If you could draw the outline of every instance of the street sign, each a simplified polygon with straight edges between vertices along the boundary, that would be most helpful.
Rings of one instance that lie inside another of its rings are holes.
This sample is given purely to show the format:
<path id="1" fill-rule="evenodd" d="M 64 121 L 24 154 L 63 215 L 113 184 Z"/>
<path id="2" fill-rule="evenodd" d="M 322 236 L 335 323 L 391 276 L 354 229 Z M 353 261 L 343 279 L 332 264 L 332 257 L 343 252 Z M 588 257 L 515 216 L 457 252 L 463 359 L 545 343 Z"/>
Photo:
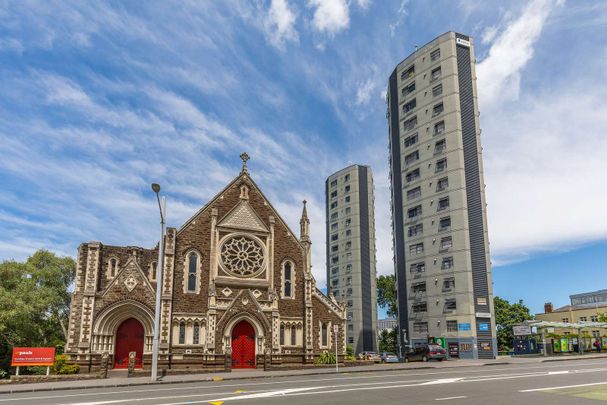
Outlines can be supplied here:
<path id="1" fill-rule="evenodd" d="M 20 347 L 13 348 L 11 366 L 54 366 L 55 348 L 42 348 Z"/>
<path id="2" fill-rule="evenodd" d="M 470 331 L 471 329 L 471 324 L 469 323 L 458 323 L 458 330 L 463 331 Z"/>
<path id="3" fill-rule="evenodd" d="M 531 335 L 531 327 L 527 325 L 516 325 L 518 326 L 513 326 L 513 334 L 516 336 L 520 336 Z"/>
<path id="4" fill-rule="evenodd" d="M 479 331 L 489 331 L 489 323 L 480 323 L 478 324 L 479 328 Z"/>

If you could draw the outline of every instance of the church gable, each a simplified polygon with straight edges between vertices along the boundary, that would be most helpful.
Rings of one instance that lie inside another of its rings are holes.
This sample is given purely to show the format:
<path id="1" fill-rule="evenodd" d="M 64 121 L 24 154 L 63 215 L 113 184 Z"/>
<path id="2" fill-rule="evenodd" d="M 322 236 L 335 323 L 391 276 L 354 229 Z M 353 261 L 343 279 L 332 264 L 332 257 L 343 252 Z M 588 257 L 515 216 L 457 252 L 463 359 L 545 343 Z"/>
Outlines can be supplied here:
<path id="1" fill-rule="evenodd" d="M 138 301 L 154 301 L 155 297 L 155 291 L 148 279 L 138 264 L 135 258 L 131 257 L 107 286 L 101 297 L 130 296 L 136 296 Z"/>
<path id="2" fill-rule="evenodd" d="M 218 223 L 219 227 L 253 231 L 267 233 L 268 229 L 260 218 L 250 205 L 247 200 L 243 200 Z"/>

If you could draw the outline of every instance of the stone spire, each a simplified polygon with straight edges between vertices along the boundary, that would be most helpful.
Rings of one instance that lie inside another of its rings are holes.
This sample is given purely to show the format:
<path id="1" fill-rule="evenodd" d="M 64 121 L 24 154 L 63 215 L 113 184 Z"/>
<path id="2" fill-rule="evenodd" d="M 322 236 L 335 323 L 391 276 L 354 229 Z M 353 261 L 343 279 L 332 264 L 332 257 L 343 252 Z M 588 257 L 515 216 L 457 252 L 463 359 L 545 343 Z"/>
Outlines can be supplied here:
<path id="1" fill-rule="evenodd" d="M 303 241 L 310 242 L 309 233 L 309 226 L 310 222 L 307 213 L 307 206 L 306 208 L 307 201 L 303 199 L 303 208 L 302 215 L 300 221 L 300 238 L 303 243 Z"/>
<path id="2" fill-rule="evenodd" d="M 250 158 L 248 154 L 245 152 L 243 152 L 240 156 L 240 157 L 242 161 L 242 167 L 241 174 L 248 174 L 247 162 Z"/>

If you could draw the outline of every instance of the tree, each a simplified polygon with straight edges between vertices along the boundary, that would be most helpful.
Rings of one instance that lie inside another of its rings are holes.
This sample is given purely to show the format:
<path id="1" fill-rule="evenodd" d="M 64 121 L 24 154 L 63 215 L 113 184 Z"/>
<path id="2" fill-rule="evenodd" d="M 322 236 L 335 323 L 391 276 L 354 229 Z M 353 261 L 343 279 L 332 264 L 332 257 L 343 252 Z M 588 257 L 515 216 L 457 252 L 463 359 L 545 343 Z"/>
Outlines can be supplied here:
<path id="1" fill-rule="evenodd" d="M 521 323 L 526 320 L 534 319 L 533 318 L 528 307 L 523 304 L 523 300 L 519 300 L 519 303 L 512 304 L 508 301 L 497 296 L 494 296 L 494 305 L 497 333 L 498 347 L 500 351 L 507 351 L 511 350 L 514 337 L 512 327 Z"/>
<path id="2" fill-rule="evenodd" d="M 71 295 L 69 289 L 74 279 L 76 267 L 74 260 L 68 257 L 59 257 L 52 253 L 41 249 L 35 253 L 24 262 L 6 261 L 0 263 L 0 368 L 8 369 L 10 362 L 10 352 L 14 346 L 55 346 L 62 352 L 67 336 L 67 328 Z"/>
<path id="3" fill-rule="evenodd" d="M 395 328 L 391 330 L 384 329 L 380 334 L 379 339 L 379 352 L 388 352 L 397 353 L 397 329 Z"/>
<path id="4" fill-rule="evenodd" d="M 597 321 L 600 322 L 607 323 L 607 313 L 599 313 L 597 317 Z"/>
<path id="5" fill-rule="evenodd" d="M 378 305 L 382 308 L 387 308 L 387 315 L 392 318 L 396 317 L 398 313 L 397 300 L 396 284 L 396 280 L 394 275 L 380 275 L 377 279 L 377 299 Z"/>

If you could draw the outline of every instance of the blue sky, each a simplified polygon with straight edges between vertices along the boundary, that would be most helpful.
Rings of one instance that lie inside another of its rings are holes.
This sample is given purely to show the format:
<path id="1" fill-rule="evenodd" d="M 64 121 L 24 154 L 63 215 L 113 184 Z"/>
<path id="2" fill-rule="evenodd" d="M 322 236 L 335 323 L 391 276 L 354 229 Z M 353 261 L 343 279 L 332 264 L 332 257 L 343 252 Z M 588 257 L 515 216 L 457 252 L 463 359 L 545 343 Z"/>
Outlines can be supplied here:
<path id="1" fill-rule="evenodd" d="M 227 1 L 215 2 L 81 2 L 0 1 L 0 259 L 23 259 L 40 247 L 73 257 L 80 242 L 98 239 L 108 244 L 152 246 L 156 240 L 157 209 L 148 184 L 159 181 L 168 197 L 169 224 L 177 227 L 239 172 L 239 153 L 248 151 L 252 175 L 293 229 L 297 229 L 302 200 L 307 198 L 312 225 L 314 275 L 324 287 L 324 178 L 350 163 L 371 164 L 375 176 L 378 273 L 393 272 L 390 234 L 387 138 L 384 95 L 388 77 L 394 66 L 415 48 L 452 29 L 475 37 L 485 175 L 495 294 L 514 300 L 522 298 L 537 312 L 545 300 L 564 305 L 571 293 L 603 288 L 607 231 L 605 172 L 607 165 L 606 47 L 607 3 L 596 1 L 466 1 L 313 0 Z"/>

